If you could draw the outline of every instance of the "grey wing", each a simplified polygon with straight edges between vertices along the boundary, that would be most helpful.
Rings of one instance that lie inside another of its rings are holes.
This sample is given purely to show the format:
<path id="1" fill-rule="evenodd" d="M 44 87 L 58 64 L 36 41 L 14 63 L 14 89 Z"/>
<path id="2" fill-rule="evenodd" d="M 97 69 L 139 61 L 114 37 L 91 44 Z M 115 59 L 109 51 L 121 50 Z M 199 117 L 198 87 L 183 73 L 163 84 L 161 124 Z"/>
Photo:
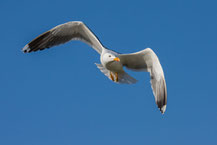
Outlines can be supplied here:
<path id="1" fill-rule="evenodd" d="M 130 54 L 120 54 L 119 57 L 122 64 L 128 68 L 132 70 L 138 71 L 143 70 L 150 72 L 152 89 L 154 94 L 156 103 L 162 114 L 163 113 L 164 113 L 166 109 L 167 99 L 167 91 L 165 79 L 163 70 L 159 60 L 157 56 L 152 49 L 148 48 L 139 52 Z"/>
<path id="2" fill-rule="evenodd" d="M 68 22 L 57 26 L 46 32 L 40 35 L 33 40 L 29 43 L 22 49 L 24 53 L 29 52 L 36 51 L 46 49 L 44 48 L 49 48 L 57 45 L 65 43 L 71 40 L 80 40 L 86 43 L 92 47 L 100 54 L 101 54 L 103 48 L 104 48 L 100 42 L 97 38 L 91 31 L 83 22 L 77 21 L 71 21 L 73 22 Z"/>

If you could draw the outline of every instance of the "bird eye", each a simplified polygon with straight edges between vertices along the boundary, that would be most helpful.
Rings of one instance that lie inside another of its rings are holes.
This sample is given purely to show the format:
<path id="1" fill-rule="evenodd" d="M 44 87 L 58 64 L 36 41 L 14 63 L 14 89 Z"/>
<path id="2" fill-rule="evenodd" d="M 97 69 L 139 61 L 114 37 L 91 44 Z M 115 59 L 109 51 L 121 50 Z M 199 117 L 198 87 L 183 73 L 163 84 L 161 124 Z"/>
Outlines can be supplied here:
<path id="1" fill-rule="evenodd" d="M 108 56 L 111 57 L 111 55 Z"/>

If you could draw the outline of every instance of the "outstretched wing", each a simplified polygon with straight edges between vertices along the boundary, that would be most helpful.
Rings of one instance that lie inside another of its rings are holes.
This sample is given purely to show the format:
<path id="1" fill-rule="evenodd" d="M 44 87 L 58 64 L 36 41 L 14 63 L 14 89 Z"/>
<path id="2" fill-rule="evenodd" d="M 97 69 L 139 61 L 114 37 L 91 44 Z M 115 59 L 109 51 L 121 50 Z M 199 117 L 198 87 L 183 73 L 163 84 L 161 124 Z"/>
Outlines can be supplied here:
<path id="1" fill-rule="evenodd" d="M 24 53 L 29 52 L 36 51 L 46 49 L 44 48 L 49 48 L 57 45 L 65 43 L 71 40 L 80 40 L 86 43 L 92 47 L 100 54 L 101 54 L 103 47 L 99 40 L 97 38 L 91 31 L 83 22 L 77 21 L 71 21 L 73 22 L 68 22 L 57 26 L 46 32 L 40 35 L 33 40 L 29 43 L 22 49 Z"/>
<path id="2" fill-rule="evenodd" d="M 148 48 L 139 52 L 130 54 L 120 54 L 119 57 L 122 64 L 128 68 L 135 71 L 144 70 L 150 72 L 151 79 L 151 83 L 153 91 L 155 98 L 156 103 L 162 114 L 163 113 L 164 113 L 166 109 L 167 99 L 167 91 L 166 84 L 164 76 L 164 73 L 159 60 L 157 56 L 152 49 Z"/>

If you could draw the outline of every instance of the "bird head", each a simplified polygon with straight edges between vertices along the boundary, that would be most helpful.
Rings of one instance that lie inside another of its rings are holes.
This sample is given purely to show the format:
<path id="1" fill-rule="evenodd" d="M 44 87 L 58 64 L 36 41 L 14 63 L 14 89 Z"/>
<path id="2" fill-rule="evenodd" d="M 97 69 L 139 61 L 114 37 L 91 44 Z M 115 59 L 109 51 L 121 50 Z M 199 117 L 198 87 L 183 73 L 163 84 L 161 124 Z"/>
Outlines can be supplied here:
<path id="1" fill-rule="evenodd" d="M 105 53 L 102 57 L 102 62 L 106 64 L 106 63 L 113 62 L 119 62 L 120 60 L 118 57 L 113 54 L 109 53 Z"/>

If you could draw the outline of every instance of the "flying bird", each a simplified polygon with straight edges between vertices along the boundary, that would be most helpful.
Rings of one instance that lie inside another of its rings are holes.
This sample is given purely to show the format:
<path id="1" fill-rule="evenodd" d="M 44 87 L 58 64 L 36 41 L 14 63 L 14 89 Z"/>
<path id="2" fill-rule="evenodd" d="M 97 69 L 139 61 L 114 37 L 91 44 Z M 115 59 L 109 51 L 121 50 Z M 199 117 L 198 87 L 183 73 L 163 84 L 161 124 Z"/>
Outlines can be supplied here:
<path id="1" fill-rule="evenodd" d="M 147 48 L 141 51 L 135 53 L 125 54 L 120 54 L 114 51 L 104 47 L 99 40 L 94 34 L 83 22 L 79 21 L 72 21 L 57 26 L 42 34 L 37 37 L 26 45 L 24 47 L 22 50 L 25 53 L 29 53 L 35 51 L 42 50 L 74 40 L 78 40 L 82 41 L 86 43 L 97 51 L 100 55 L 100 60 L 101 64 L 96 64 L 100 71 L 111 80 L 116 83 L 123 84 L 133 84 L 138 81 L 125 72 L 123 68 L 125 67 L 128 69 L 135 71 L 145 71 L 150 73 L 151 84 L 156 103 L 162 114 L 165 112 L 167 103 L 167 91 L 165 79 L 163 70 L 159 60 L 157 56 L 151 48 Z"/>

